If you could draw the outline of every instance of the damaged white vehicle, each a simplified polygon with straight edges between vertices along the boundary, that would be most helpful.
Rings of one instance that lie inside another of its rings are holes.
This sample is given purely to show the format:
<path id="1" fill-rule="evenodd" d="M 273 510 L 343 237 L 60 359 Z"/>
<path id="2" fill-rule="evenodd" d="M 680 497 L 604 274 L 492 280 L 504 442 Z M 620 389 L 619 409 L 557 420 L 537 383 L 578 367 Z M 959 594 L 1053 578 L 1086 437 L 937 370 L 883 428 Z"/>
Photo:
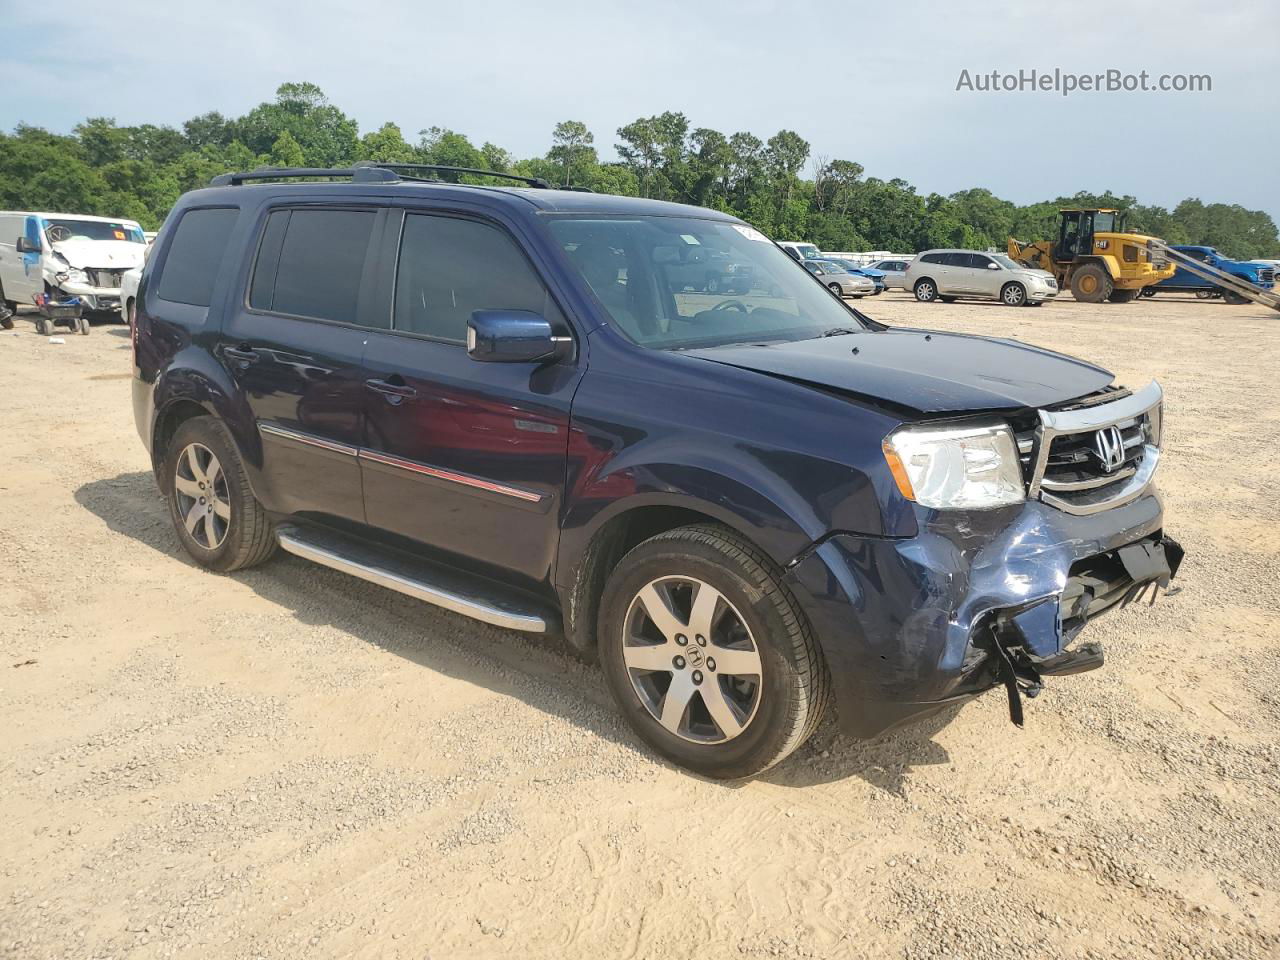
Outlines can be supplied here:
<path id="1" fill-rule="evenodd" d="M 142 264 L 147 245 L 142 228 L 136 221 L 72 214 L 25 212 L 0 212 L 0 298 L 8 305 L 33 304 L 41 293 L 58 301 L 78 297 L 87 313 L 121 312 L 121 285 L 125 272 Z"/>

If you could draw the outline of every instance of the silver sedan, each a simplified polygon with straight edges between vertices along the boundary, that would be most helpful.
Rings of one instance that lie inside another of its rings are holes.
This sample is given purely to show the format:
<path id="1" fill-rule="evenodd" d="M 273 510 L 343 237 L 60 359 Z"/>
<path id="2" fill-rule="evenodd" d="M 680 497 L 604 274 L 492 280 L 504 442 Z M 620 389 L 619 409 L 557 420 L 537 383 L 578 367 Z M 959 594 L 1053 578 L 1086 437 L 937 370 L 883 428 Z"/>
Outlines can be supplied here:
<path id="1" fill-rule="evenodd" d="M 832 261 L 810 259 L 802 261 L 803 265 L 829 288 L 836 295 L 842 297 L 858 298 L 874 294 L 875 290 L 875 282 L 866 276 L 849 273 L 846 268 Z"/>

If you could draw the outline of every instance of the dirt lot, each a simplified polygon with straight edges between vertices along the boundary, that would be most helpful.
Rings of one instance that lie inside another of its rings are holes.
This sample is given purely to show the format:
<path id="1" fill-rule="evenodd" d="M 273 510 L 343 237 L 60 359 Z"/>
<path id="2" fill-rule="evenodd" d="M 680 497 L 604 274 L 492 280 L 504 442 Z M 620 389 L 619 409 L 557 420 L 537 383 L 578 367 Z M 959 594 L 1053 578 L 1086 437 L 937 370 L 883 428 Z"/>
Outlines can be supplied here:
<path id="1" fill-rule="evenodd" d="M 655 760 L 614 717 L 600 675 L 553 646 L 488 628 L 286 556 L 232 578 L 202 573 L 180 552 L 131 420 L 125 329 L 106 325 L 56 346 L 35 335 L 28 317 L 0 338 L 0 565 L 0 957 L 688 957 L 1275 957 L 1280 955 L 1280 515 L 1274 481 L 1280 470 L 1280 316 L 1260 308 L 1171 300 L 1099 308 L 1070 302 L 1019 310 L 984 304 L 922 306 L 895 292 L 863 305 L 885 321 L 1021 338 L 1100 360 L 1132 386 L 1156 375 L 1167 388 L 1168 450 L 1161 472 L 1171 531 L 1188 549 L 1179 591 L 1150 608 L 1130 608 L 1091 625 L 1109 652 L 1105 670 L 1050 682 L 1021 732 L 1009 725 L 1000 693 L 879 743 L 848 742 L 829 727 L 766 778 L 738 786 L 704 782 Z"/>

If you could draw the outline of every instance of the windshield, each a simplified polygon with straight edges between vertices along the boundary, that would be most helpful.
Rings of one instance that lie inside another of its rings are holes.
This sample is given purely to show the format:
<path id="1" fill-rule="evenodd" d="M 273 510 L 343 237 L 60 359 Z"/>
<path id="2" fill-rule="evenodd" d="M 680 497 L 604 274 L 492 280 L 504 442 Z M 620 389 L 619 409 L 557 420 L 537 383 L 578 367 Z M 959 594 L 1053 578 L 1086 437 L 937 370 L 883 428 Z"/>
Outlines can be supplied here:
<path id="1" fill-rule="evenodd" d="M 84 239 L 96 241 L 110 240 L 145 243 L 145 237 L 140 227 L 125 222 L 93 221 L 70 219 L 52 219 L 46 221 L 45 232 L 50 242 L 60 242 L 75 239 Z"/>
<path id="2" fill-rule="evenodd" d="M 677 349 L 738 343 L 811 339 L 833 329 L 861 327 L 856 314 L 846 308 L 796 262 L 756 230 L 745 225 L 690 218 L 654 217 L 614 218 L 561 217 L 548 220 L 552 234 L 608 312 L 616 327 L 638 344 L 655 349 Z M 726 276 L 722 263 L 734 263 L 732 276 Z"/>
<path id="3" fill-rule="evenodd" d="M 1026 269 L 1018 264 L 1007 255 L 995 253 L 988 254 L 988 256 L 1006 269 Z"/>
<path id="4" fill-rule="evenodd" d="M 816 259 L 820 257 L 820 251 L 814 244 L 795 244 L 795 248 L 800 255 L 802 259 Z"/>
<path id="5" fill-rule="evenodd" d="M 1116 218 L 1115 214 L 1100 212 L 1095 214 L 1094 225 L 1094 232 L 1112 232 L 1115 230 Z"/>

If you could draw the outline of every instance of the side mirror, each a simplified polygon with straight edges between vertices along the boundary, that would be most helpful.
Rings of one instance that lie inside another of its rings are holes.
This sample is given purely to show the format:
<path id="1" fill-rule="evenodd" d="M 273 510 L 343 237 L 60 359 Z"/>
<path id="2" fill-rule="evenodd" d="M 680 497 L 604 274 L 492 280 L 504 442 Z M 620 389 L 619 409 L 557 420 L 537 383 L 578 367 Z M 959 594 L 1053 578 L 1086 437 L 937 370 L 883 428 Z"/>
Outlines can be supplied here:
<path id="1" fill-rule="evenodd" d="M 993 270 L 997 270 L 1001 269 L 999 265 L 993 262 L 988 262 L 987 269 Z"/>
<path id="2" fill-rule="evenodd" d="M 38 242 L 34 244 L 24 236 L 20 236 L 16 242 L 16 252 L 21 253 L 33 253 L 40 252 L 41 248 Z"/>
<path id="3" fill-rule="evenodd" d="M 475 310 L 468 324 L 467 349 L 469 357 L 476 361 L 518 363 L 558 359 L 572 342 L 572 338 L 555 336 L 551 325 L 543 316 L 529 311 L 507 310 Z"/>

